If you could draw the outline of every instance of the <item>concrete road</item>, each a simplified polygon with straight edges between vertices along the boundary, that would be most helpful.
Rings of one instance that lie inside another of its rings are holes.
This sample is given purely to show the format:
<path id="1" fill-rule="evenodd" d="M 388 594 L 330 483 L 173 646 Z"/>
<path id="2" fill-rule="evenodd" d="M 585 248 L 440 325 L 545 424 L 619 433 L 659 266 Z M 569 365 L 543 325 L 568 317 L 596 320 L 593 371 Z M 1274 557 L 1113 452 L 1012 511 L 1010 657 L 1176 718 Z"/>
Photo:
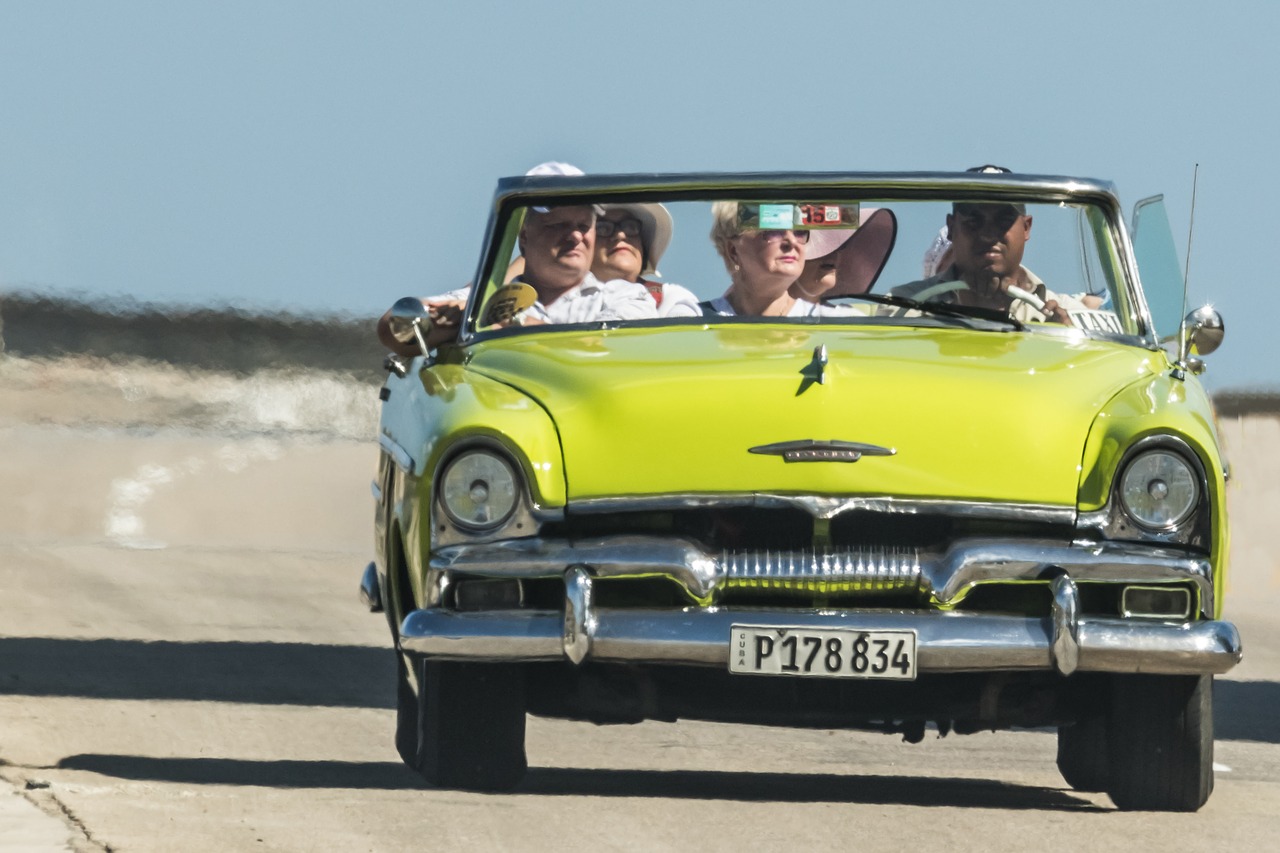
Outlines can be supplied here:
<path id="1" fill-rule="evenodd" d="M 427 789 L 399 763 L 392 746 L 394 666 L 383 617 L 362 612 L 354 597 L 358 576 L 371 551 L 373 443 L 348 437 L 364 428 L 376 405 L 365 389 L 300 391 L 286 380 L 242 384 L 140 368 L 133 373 L 93 366 L 12 365 L 0 365 L 0 663 L 0 803 L 0 850 L 171 851 L 671 850 L 854 849 L 862 851 L 1080 849 L 1263 850 L 1280 845 L 1280 648 L 1274 613 L 1280 605 L 1280 568 L 1267 539 L 1280 498 L 1280 423 L 1261 419 L 1223 424 L 1234 464 L 1235 565 L 1227 606 L 1245 636 L 1246 662 L 1217 684 L 1218 773 L 1213 799 L 1196 815 L 1123 814 L 1103 796 L 1066 790 L 1054 766 L 1054 736 L 1041 731 L 930 738 L 914 746 L 883 735 L 690 723 L 606 727 L 531 719 L 528 780 L 512 795 L 480 795 Z M 341 406 L 322 430 L 306 407 Z"/>

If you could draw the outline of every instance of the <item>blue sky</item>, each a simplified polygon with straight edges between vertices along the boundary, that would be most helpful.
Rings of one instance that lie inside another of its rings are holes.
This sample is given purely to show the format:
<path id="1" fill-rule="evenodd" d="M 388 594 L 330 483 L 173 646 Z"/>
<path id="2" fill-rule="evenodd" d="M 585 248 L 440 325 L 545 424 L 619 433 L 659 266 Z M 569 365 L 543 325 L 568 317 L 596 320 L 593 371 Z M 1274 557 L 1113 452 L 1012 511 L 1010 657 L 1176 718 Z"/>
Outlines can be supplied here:
<path id="1" fill-rule="evenodd" d="M 399 295 L 439 292 L 465 281 L 473 273 L 494 181 L 547 159 L 567 160 L 590 172 L 718 170 L 951 170 L 991 162 L 1030 172 L 1115 180 L 1126 204 L 1164 192 L 1184 252 L 1194 166 L 1201 165 L 1190 273 L 1193 302 L 1214 302 L 1226 317 L 1227 339 L 1204 376 L 1213 389 L 1280 386 L 1267 352 L 1270 325 L 1280 314 L 1280 287 L 1265 268 L 1280 241 L 1274 213 L 1280 3 L 1104 2 L 1037 3 L 675 2 L 570 3 L 82 2 L 0 0 L 0 291 L 30 290 L 98 299 L 377 315 Z"/>

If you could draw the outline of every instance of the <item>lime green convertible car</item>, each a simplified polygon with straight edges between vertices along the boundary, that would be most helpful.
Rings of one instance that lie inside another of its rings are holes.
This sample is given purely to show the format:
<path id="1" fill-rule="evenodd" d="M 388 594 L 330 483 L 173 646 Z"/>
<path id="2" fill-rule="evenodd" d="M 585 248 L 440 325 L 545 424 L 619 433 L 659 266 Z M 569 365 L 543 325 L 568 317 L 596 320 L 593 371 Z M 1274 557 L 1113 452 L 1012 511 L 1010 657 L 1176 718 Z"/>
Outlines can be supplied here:
<path id="1" fill-rule="evenodd" d="M 1222 318 L 1209 306 L 1186 312 L 1183 278 L 1161 199 L 1143 200 L 1128 224 L 1111 184 L 1072 177 L 973 173 L 794 173 L 519 177 L 499 181 L 477 274 L 453 329 L 416 299 L 398 303 L 390 323 L 396 339 L 427 354 L 388 356 L 376 483 L 376 558 L 361 578 L 361 599 L 388 618 L 398 664 L 397 750 L 434 786 L 505 790 L 522 779 L 526 714 L 604 723 L 691 719 L 785 726 L 883 730 L 918 742 L 930 726 L 942 734 L 1026 727 L 1056 727 L 1059 770 L 1074 789 L 1106 792 L 1120 809 L 1196 811 L 1213 787 L 1212 679 L 1241 660 L 1239 632 L 1221 617 L 1228 546 L 1224 465 L 1211 403 L 1197 376 L 1222 337 Z M 533 226 L 561 228 L 585 252 L 616 230 L 637 240 L 683 290 L 610 282 L 589 305 L 584 286 L 555 292 L 537 288 Z M 598 216 L 630 206 L 650 213 L 604 228 Z M 787 286 L 805 264 L 822 287 Z M 878 239 L 853 239 L 887 219 Z"/>

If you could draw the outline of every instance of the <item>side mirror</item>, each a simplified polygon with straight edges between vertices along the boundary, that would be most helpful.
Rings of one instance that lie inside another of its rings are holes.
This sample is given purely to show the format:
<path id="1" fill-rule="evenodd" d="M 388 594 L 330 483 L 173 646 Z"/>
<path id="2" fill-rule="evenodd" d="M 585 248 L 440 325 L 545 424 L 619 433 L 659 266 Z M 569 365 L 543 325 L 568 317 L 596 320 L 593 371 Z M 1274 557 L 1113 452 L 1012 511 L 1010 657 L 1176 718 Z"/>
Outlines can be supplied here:
<path id="1" fill-rule="evenodd" d="M 389 312 L 389 331 L 393 338 L 403 344 L 417 343 L 423 354 L 427 353 L 426 335 L 430 332 L 431 324 L 430 315 L 420 299 L 413 297 L 402 297 L 395 302 Z"/>
<path id="2" fill-rule="evenodd" d="M 1225 329 L 1223 318 L 1217 310 L 1207 305 L 1196 309 L 1187 315 L 1183 324 L 1182 352 L 1189 355 L 1203 356 L 1214 352 L 1220 345 L 1224 337 Z"/>

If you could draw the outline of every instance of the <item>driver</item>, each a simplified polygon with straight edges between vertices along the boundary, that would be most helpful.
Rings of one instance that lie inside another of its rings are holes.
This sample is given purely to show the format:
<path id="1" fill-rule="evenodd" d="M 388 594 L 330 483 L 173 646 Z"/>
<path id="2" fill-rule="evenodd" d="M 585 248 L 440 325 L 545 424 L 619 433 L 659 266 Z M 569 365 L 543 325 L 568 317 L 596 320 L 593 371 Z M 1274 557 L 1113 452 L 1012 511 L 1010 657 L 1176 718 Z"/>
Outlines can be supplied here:
<path id="1" fill-rule="evenodd" d="M 1021 203 L 956 202 L 946 220 L 947 237 L 951 242 L 949 264 L 928 278 L 893 288 L 890 294 L 914 299 L 922 298 L 1000 310 L 1019 321 L 1047 321 L 1073 326 L 1068 311 L 1087 310 L 1087 305 L 1076 298 L 1050 291 L 1042 281 L 1021 264 L 1026 244 L 1031 235 L 1032 218 Z M 1029 293 L 1044 303 L 1039 309 L 1010 291 L 1011 287 Z M 992 171 L 998 167 L 983 167 Z"/>

